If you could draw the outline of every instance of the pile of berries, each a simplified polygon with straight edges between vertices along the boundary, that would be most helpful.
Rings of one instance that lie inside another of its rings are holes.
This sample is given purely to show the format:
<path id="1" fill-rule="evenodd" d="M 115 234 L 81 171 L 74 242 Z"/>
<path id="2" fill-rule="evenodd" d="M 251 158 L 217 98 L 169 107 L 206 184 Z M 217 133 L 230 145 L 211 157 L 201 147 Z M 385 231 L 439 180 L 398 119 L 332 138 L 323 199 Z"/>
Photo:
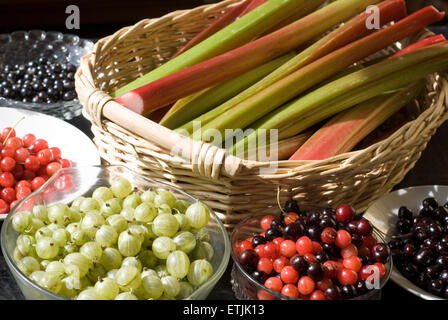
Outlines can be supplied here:
<path id="1" fill-rule="evenodd" d="M 434 198 L 425 198 L 422 203 L 422 208 L 417 216 L 414 217 L 413 213 L 407 208 L 403 206 L 399 210 L 399 219 L 396 224 L 399 234 L 403 236 L 395 239 L 390 242 L 394 264 L 404 276 L 421 288 L 435 295 L 448 299 L 448 203 L 441 207 Z"/>
<path id="2" fill-rule="evenodd" d="M 71 164 L 69 160 L 61 158 L 61 151 L 58 147 L 49 148 L 47 141 L 43 139 L 38 139 L 32 134 L 26 134 L 22 139 L 16 136 L 15 130 L 9 127 L 4 129 L 0 134 L 0 174 L 0 214 L 7 214 L 19 201 L 44 184 L 58 169 L 70 167 Z"/>
<path id="3" fill-rule="evenodd" d="M 387 269 L 385 265 L 389 258 L 389 249 L 387 245 L 378 242 L 372 233 L 373 229 L 368 221 L 356 215 L 354 210 L 350 205 L 342 204 L 336 210 L 328 209 L 313 212 L 308 214 L 300 211 L 296 202 L 291 200 L 286 203 L 287 214 L 277 217 L 269 215 L 262 218 L 261 223 L 262 233 L 237 243 L 234 249 L 239 262 L 248 273 L 257 281 L 272 290 L 292 298 L 315 300 L 332 300 L 349 299 L 366 294 L 373 285 L 380 282 L 387 274 Z M 267 291 L 260 290 L 255 294 L 257 299 L 271 299 L 275 298 Z"/>
<path id="4" fill-rule="evenodd" d="M 4 65 L 0 67 L 0 96 L 11 99 L 21 101 L 25 103 L 33 102 L 34 103 L 54 103 L 60 101 L 70 101 L 76 98 L 74 82 L 74 75 L 76 71 L 76 66 L 69 64 L 61 64 L 41 57 L 37 62 L 31 61 L 25 64 L 9 65 Z"/>

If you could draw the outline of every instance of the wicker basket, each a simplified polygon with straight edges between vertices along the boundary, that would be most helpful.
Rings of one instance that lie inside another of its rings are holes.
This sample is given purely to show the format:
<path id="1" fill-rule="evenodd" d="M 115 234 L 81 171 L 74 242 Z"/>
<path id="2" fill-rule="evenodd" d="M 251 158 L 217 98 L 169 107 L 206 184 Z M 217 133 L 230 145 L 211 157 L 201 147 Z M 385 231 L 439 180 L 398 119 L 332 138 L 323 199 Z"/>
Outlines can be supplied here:
<path id="1" fill-rule="evenodd" d="M 141 21 L 134 26 L 123 28 L 112 35 L 98 41 L 93 52 L 81 58 L 81 66 L 76 75 L 76 88 L 83 107 L 83 115 L 91 121 L 95 142 L 104 161 L 113 164 L 121 164 L 149 178 L 170 183 L 200 198 L 217 211 L 218 215 L 229 229 L 248 215 L 277 211 L 276 194 L 280 185 L 282 198 L 293 197 L 303 205 L 332 206 L 345 202 L 353 204 L 358 211 L 364 210 L 370 203 L 391 190 L 415 164 L 431 137 L 442 123 L 447 119 L 448 83 L 446 76 L 436 74 L 428 77 L 426 94 L 418 102 L 424 110 L 416 120 L 407 123 L 388 138 L 365 149 L 333 157 L 323 161 L 281 161 L 273 163 L 246 161 L 227 154 L 221 149 L 202 142 L 193 141 L 132 112 L 115 102 L 108 93 L 158 66 L 168 59 L 184 44 L 208 24 L 238 2 L 238 0 L 228 0 L 216 4 L 199 7 L 192 10 L 173 12 L 161 18 Z M 261 174 L 260 169 L 275 165 L 278 169 L 270 174 Z M 182 145 L 182 154 L 173 154 L 172 149 Z"/>

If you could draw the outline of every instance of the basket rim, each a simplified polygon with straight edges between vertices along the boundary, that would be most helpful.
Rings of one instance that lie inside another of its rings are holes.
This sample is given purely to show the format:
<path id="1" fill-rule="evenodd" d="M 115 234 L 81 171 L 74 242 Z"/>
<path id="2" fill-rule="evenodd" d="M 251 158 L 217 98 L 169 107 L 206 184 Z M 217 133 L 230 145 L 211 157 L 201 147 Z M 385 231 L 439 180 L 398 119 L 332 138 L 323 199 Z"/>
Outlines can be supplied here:
<path id="1" fill-rule="evenodd" d="M 426 122 L 427 126 L 423 130 L 438 128 L 444 121 L 448 120 L 448 112 L 445 108 L 444 112 L 438 117 L 432 117 L 431 121 L 425 121 L 433 112 L 437 105 L 437 101 L 444 100 L 445 107 L 448 103 L 448 75 L 441 73 L 437 73 L 431 76 L 435 79 L 432 83 L 435 91 L 440 90 L 437 97 L 433 97 L 432 103 L 425 108 L 416 119 L 409 121 L 394 131 L 391 135 L 365 148 L 336 155 L 326 159 L 320 160 L 293 160 L 261 161 L 249 160 L 238 158 L 238 168 L 231 176 L 244 169 L 250 170 L 275 165 L 277 169 L 286 171 L 284 175 L 288 177 L 292 176 L 298 169 L 301 172 L 313 171 L 317 168 L 325 167 L 339 163 L 339 169 L 345 169 L 357 159 L 364 155 L 375 154 L 400 136 L 404 137 L 407 131 L 415 131 L 421 122 Z M 240 0 L 226 0 L 213 4 L 204 5 L 191 9 L 179 10 L 171 12 L 159 18 L 149 19 L 144 19 L 131 26 L 127 26 L 117 31 L 113 34 L 100 39 L 96 42 L 93 51 L 85 55 L 81 60 L 81 65 L 76 74 L 76 85 L 78 94 L 82 94 L 87 84 L 94 90 L 98 91 L 109 100 L 114 100 L 107 92 L 101 90 L 94 85 L 94 79 L 91 71 L 102 51 L 107 49 L 117 41 L 123 40 L 128 35 L 135 29 L 143 25 L 147 28 L 155 25 L 169 19 L 175 20 L 185 15 L 194 13 L 195 11 L 208 10 L 218 7 L 229 7 L 242 1 Z M 83 116 L 92 122 L 92 126 L 98 126 L 102 129 L 101 120 L 113 122 L 99 114 L 97 121 L 86 109 L 85 103 L 83 103 Z M 434 34 L 426 28 L 418 37 L 426 37 Z M 81 75 L 87 76 L 88 82 L 80 81 Z M 277 172 L 272 172 L 277 179 L 281 175 Z M 138 136 L 130 127 L 125 129 Z M 159 128 L 166 128 L 157 123 L 154 124 Z M 174 133 L 180 135 L 176 131 L 170 130 Z M 207 143 L 202 143 L 205 145 L 211 145 Z M 374 158 L 371 161 L 379 160 Z M 330 171 L 338 170 L 333 168 Z M 158 145 L 163 148 L 162 144 Z M 193 141 L 189 136 L 189 140 Z M 217 148 L 221 150 L 226 149 Z"/>

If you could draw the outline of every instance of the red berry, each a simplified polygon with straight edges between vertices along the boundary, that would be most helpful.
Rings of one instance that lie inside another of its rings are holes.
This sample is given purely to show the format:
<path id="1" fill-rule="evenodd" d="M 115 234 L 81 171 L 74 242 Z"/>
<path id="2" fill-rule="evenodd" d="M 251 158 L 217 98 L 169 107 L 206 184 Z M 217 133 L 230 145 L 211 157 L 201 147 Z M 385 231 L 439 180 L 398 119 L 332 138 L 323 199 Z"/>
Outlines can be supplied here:
<path id="1" fill-rule="evenodd" d="M 262 244 L 260 245 L 258 245 L 254 250 L 258 255 L 261 258 L 265 257 L 263 255 L 263 249 L 264 245 Z"/>
<path id="2" fill-rule="evenodd" d="M 326 300 L 326 298 L 324 292 L 320 290 L 315 290 L 310 296 L 310 300 Z"/>
<path id="3" fill-rule="evenodd" d="M 363 280 L 367 280 L 371 276 L 377 275 L 381 278 L 385 277 L 387 273 L 387 270 L 383 263 L 376 263 L 372 265 L 367 265 L 363 267 L 362 268 L 359 274 L 359 277 Z M 374 279 L 372 279 L 373 283 Z"/>
<path id="4" fill-rule="evenodd" d="M 317 261 L 317 260 L 314 254 L 310 253 L 307 253 L 303 255 L 308 263 L 311 263 Z"/>
<path id="5" fill-rule="evenodd" d="M 288 266 L 291 264 L 289 260 L 285 257 L 280 257 L 276 259 L 275 259 L 273 263 L 273 268 L 277 273 L 281 273 L 282 269 L 286 266 Z"/>
<path id="6" fill-rule="evenodd" d="M 25 180 L 20 180 L 16 185 L 16 189 L 19 189 L 25 187 L 31 188 L 31 183 L 29 181 Z"/>
<path id="7" fill-rule="evenodd" d="M 324 276 L 327 278 L 336 278 L 339 270 L 341 268 L 339 263 L 335 261 L 331 260 L 330 260 L 323 262 Z"/>
<path id="8" fill-rule="evenodd" d="M 370 234 L 371 235 L 367 235 L 363 236 L 362 243 L 362 245 L 370 249 L 375 245 L 377 244 L 377 241 L 374 236 Z"/>
<path id="9" fill-rule="evenodd" d="M 358 280 L 358 274 L 353 270 L 346 268 L 344 268 L 338 272 L 338 279 L 341 284 L 346 285 L 355 285 Z"/>
<path id="10" fill-rule="evenodd" d="M 42 150 L 48 148 L 48 142 L 46 140 L 42 139 L 38 139 L 34 142 L 33 146 L 33 150 L 36 154 L 37 153 Z"/>
<path id="11" fill-rule="evenodd" d="M 362 256 L 371 257 L 371 252 L 369 248 L 365 246 L 360 246 L 358 250 L 358 256 Z"/>
<path id="12" fill-rule="evenodd" d="M 291 266 L 285 266 L 282 270 L 280 274 L 281 280 L 286 284 L 296 284 L 299 278 L 299 273 Z"/>
<path id="13" fill-rule="evenodd" d="M 9 138 L 17 136 L 16 135 L 16 133 L 14 129 L 10 127 L 6 127 L 8 128 L 4 128 L 1 135 L 1 145 L 9 136 Z"/>
<path id="14" fill-rule="evenodd" d="M 42 149 L 44 150 L 40 150 L 37 154 L 37 156 L 39 160 L 41 165 L 46 165 L 52 161 L 54 160 L 53 156 L 50 150 L 48 149 Z"/>
<path id="15" fill-rule="evenodd" d="M 9 206 L 4 200 L 0 199 L 0 214 L 5 214 L 9 212 Z"/>
<path id="16" fill-rule="evenodd" d="M 296 255 L 296 245 L 294 241 L 290 240 L 284 240 L 280 245 L 280 254 L 286 257 L 292 257 L 295 253 Z"/>
<path id="17" fill-rule="evenodd" d="M 35 172 L 25 169 L 23 173 L 23 179 L 27 180 L 31 180 L 35 178 L 36 175 Z"/>
<path id="18" fill-rule="evenodd" d="M 333 285 L 333 281 L 329 278 L 322 278 L 316 282 L 316 285 L 319 290 L 324 291 L 329 287 L 332 285 Z"/>
<path id="19" fill-rule="evenodd" d="M 321 234 L 321 239 L 323 243 L 330 244 L 334 243 L 336 239 L 337 232 L 334 228 L 328 227 L 324 229 Z"/>
<path id="20" fill-rule="evenodd" d="M 346 257 L 343 261 L 343 264 L 345 268 L 350 269 L 356 272 L 358 272 L 361 270 L 362 266 L 362 262 L 360 258 L 356 256 L 352 256 L 347 258 Z"/>
<path id="21" fill-rule="evenodd" d="M 13 188 L 9 187 L 2 189 L 0 195 L 1 199 L 8 203 L 12 203 L 15 199 L 16 201 L 16 192 Z"/>
<path id="22" fill-rule="evenodd" d="M 22 148 L 17 149 L 15 152 L 15 160 L 18 162 L 23 163 L 30 154 L 28 150 L 22 147 Z"/>
<path id="23" fill-rule="evenodd" d="M 39 176 L 34 178 L 31 183 L 31 189 L 34 191 L 41 187 L 45 182 L 46 180 L 42 177 Z"/>
<path id="24" fill-rule="evenodd" d="M 241 253 L 246 250 L 252 250 L 253 248 L 252 241 L 248 240 L 245 240 L 241 242 L 239 246 L 239 250 L 238 248 L 239 253 Z"/>
<path id="25" fill-rule="evenodd" d="M 16 165 L 12 171 L 11 172 L 15 177 L 17 179 L 21 179 L 23 178 L 24 170 L 23 165 L 17 164 Z"/>
<path id="26" fill-rule="evenodd" d="M 31 134 L 26 134 L 23 138 L 23 144 L 25 148 L 28 148 L 33 145 L 36 140 L 36 138 L 33 134 L 29 133 Z"/>
<path id="27" fill-rule="evenodd" d="M 266 258 L 261 258 L 258 262 L 257 266 L 257 270 L 265 272 L 268 276 L 272 271 L 273 269 L 273 265 L 270 259 Z"/>
<path id="28" fill-rule="evenodd" d="M 347 223 L 352 220 L 355 216 L 355 211 L 350 205 L 346 204 L 341 204 L 336 210 L 336 220 L 342 223 Z"/>
<path id="29" fill-rule="evenodd" d="M 10 206 L 10 210 L 11 210 L 18 204 L 19 200 L 14 200 L 16 201 L 11 202 Z"/>
<path id="30" fill-rule="evenodd" d="M 346 258 L 354 256 L 358 256 L 358 250 L 356 246 L 354 244 L 350 243 L 347 247 L 341 249 L 341 256 L 344 258 Z"/>
<path id="31" fill-rule="evenodd" d="M 16 194 L 17 200 L 21 200 L 30 194 L 31 194 L 32 191 L 31 190 L 29 187 L 25 187 L 18 189 L 18 190 Z"/>
<path id="32" fill-rule="evenodd" d="M 262 229 L 265 231 L 269 229 L 272 221 L 276 218 L 275 217 L 271 215 L 267 215 L 263 217 L 260 223 Z"/>
<path id="33" fill-rule="evenodd" d="M 57 147 L 51 147 L 53 148 L 49 148 L 49 150 L 51 153 L 53 157 L 53 159 L 57 160 L 61 159 L 61 150 Z"/>
<path id="34" fill-rule="evenodd" d="M 25 169 L 30 170 L 28 171 L 36 172 L 40 167 L 40 163 L 38 157 L 34 156 L 30 156 L 26 158 L 24 164 Z"/>
<path id="35" fill-rule="evenodd" d="M 284 241 L 285 241 L 285 239 L 281 237 L 279 237 L 275 238 L 272 242 L 274 243 L 280 248 L 281 243 Z"/>
<path id="36" fill-rule="evenodd" d="M 73 186 L 72 176 L 70 175 L 63 175 L 55 181 L 55 186 L 57 190 L 66 190 L 72 188 Z"/>
<path id="37" fill-rule="evenodd" d="M 299 217 L 297 213 L 293 212 L 288 212 L 284 218 L 284 223 L 287 225 L 291 223 L 296 221 L 298 218 Z"/>
<path id="38" fill-rule="evenodd" d="M 387 272 L 387 270 L 384 264 L 380 262 L 376 262 L 375 264 L 374 262 L 374 266 L 378 267 L 380 275 L 381 280 L 382 279 L 386 276 Z"/>
<path id="39" fill-rule="evenodd" d="M 346 248 L 351 242 L 351 236 L 349 232 L 345 230 L 338 230 L 337 233 L 335 243 L 339 248 Z"/>
<path id="40" fill-rule="evenodd" d="M 300 294 L 304 295 L 308 295 L 312 293 L 314 291 L 315 287 L 315 283 L 314 281 L 311 277 L 307 276 L 304 276 L 300 278 L 298 282 L 298 289 Z"/>
<path id="41" fill-rule="evenodd" d="M 323 251 L 323 249 L 320 243 L 316 241 L 312 241 L 313 249 L 313 254 L 315 254 L 319 253 Z"/>
<path id="42" fill-rule="evenodd" d="M 0 185 L 5 188 L 8 187 L 13 187 L 15 180 L 13 174 L 9 172 L 4 172 L 0 174 Z"/>
<path id="43" fill-rule="evenodd" d="M 16 161 L 11 157 L 4 157 L 0 162 L 0 169 L 3 171 L 7 171 L 9 172 L 13 170 L 16 165 Z"/>
<path id="44" fill-rule="evenodd" d="M 46 169 L 48 176 L 52 176 L 55 172 L 61 168 L 61 164 L 57 162 L 52 162 L 47 165 Z"/>
<path id="45" fill-rule="evenodd" d="M 358 221 L 357 229 L 357 233 L 358 233 L 364 236 L 370 235 L 372 232 L 372 227 L 369 222 L 365 219 L 362 219 Z"/>
<path id="46" fill-rule="evenodd" d="M 22 147 L 23 145 L 22 140 L 20 138 L 16 137 L 10 137 L 7 141 L 5 145 L 5 147 L 13 149 L 14 151 Z"/>
<path id="47" fill-rule="evenodd" d="M 267 243 L 266 243 L 263 248 L 263 256 L 269 259 L 276 259 L 279 255 L 279 250 L 278 246 L 271 242 Z"/>
<path id="48" fill-rule="evenodd" d="M 264 286 L 276 292 L 281 292 L 283 285 L 282 281 L 279 278 L 275 277 L 270 277 L 265 281 Z"/>
<path id="49" fill-rule="evenodd" d="M 301 236 L 296 242 L 296 248 L 297 252 L 301 255 L 305 255 L 307 253 L 312 253 L 313 251 L 313 247 L 312 242 L 310 238 L 306 236 Z"/>
<path id="50" fill-rule="evenodd" d="M 287 284 L 285 285 L 284 285 L 281 291 L 281 295 L 282 294 L 286 296 L 293 298 L 297 298 L 299 297 L 299 293 L 297 288 L 295 285 L 291 284 Z"/>
<path id="51" fill-rule="evenodd" d="M 257 293 L 257 298 L 260 300 L 274 300 L 275 297 L 270 293 L 264 290 L 259 290 Z"/>
<path id="52" fill-rule="evenodd" d="M 5 147 L 5 148 L 2 149 L 0 153 L 1 157 L 9 157 L 13 158 L 15 155 L 15 151 L 14 149 Z"/>
<path id="53" fill-rule="evenodd" d="M 71 163 L 70 160 L 66 159 L 60 159 L 59 161 L 63 169 L 64 168 L 69 168 L 71 167 Z"/>

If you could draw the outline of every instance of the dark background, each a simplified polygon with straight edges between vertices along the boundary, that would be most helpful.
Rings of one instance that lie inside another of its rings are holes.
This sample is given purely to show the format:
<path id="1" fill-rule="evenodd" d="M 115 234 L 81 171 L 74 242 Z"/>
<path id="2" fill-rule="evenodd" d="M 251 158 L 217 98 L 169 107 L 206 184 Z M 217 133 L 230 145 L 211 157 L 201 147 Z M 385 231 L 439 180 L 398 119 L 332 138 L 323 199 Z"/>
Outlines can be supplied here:
<path id="1" fill-rule="evenodd" d="M 53 30 L 77 34 L 81 37 L 96 40 L 113 33 L 122 27 L 134 24 L 141 19 L 161 16 L 174 10 L 185 9 L 218 1 L 207 0 L 67 0 L 0 0 L 0 33 L 8 33 L 13 31 L 22 30 L 40 29 L 48 31 Z M 448 132 L 448 125 L 444 124 L 438 131 L 429 144 L 416 166 L 396 188 L 429 184 L 443 184 L 448 185 L 448 146 L 447 142 Z M 0 254 L 0 299 L 24 299 L 6 266 L 4 259 Z M 228 270 L 210 295 L 209 299 L 223 300 L 234 299 L 230 284 L 230 268 L 233 262 L 230 262 Z M 383 299 L 388 301 L 395 300 L 419 300 L 417 298 L 390 281 L 383 290 Z M 72 4 L 78 5 L 80 9 L 81 28 L 77 30 L 65 30 L 65 22 L 67 15 L 64 8 Z M 441 10 L 448 11 L 448 1 L 442 0 L 427 1 L 423 0 L 407 0 L 410 12 L 432 3 Z M 69 121 L 91 137 L 89 122 L 81 117 Z M 447 19 L 432 28 L 433 31 L 443 33 L 448 37 L 448 20 Z"/>

